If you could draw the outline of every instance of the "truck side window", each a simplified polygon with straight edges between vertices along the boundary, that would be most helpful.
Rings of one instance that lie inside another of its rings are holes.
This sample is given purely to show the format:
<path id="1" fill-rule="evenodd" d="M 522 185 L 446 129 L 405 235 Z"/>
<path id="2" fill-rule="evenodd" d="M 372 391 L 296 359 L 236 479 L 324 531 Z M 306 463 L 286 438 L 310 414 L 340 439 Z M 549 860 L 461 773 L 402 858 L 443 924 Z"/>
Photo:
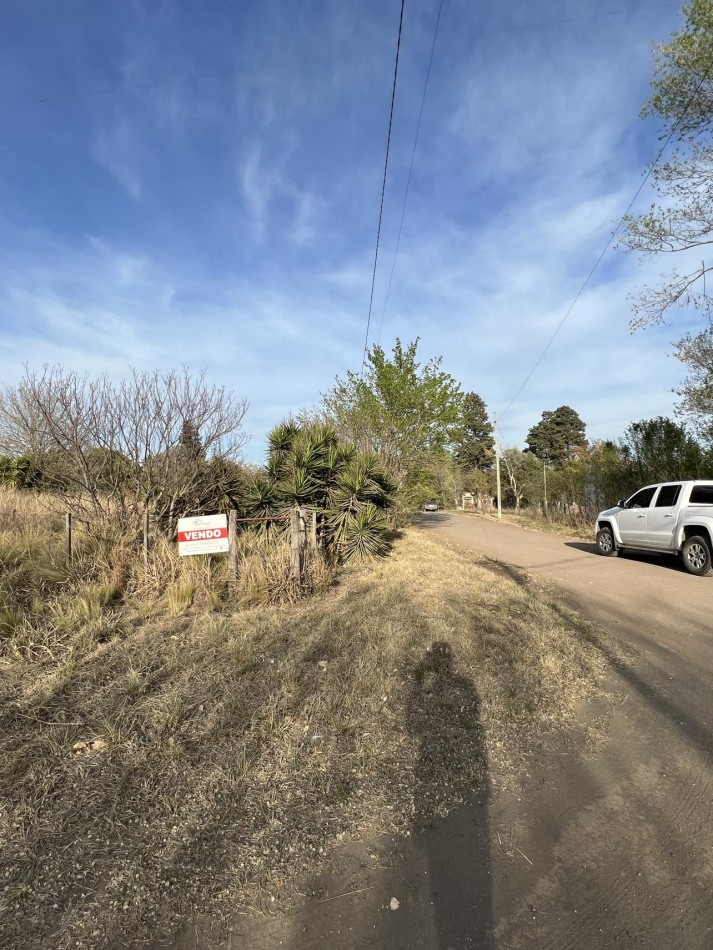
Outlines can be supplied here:
<path id="1" fill-rule="evenodd" d="M 695 485 L 692 489 L 689 504 L 713 504 L 713 485 Z"/>
<path id="2" fill-rule="evenodd" d="M 680 493 L 681 485 L 663 485 L 660 490 L 656 502 L 655 507 L 673 507 L 676 503 Z"/>
<path id="3" fill-rule="evenodd" d="M 643 489 L 630 498 L 626 507 L 630 509 L 635 508 L 648 508 L 658 487 L 656 485 L 648 488 Z"/>

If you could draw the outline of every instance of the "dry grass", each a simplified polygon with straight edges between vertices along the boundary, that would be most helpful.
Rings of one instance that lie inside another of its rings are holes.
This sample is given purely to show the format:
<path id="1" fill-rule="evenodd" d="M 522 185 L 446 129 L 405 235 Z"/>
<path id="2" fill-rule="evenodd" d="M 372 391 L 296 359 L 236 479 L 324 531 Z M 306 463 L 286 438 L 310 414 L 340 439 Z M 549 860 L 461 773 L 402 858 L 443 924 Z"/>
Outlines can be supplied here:
<path id="1" fill-rule="evenodd" d="M 594 535 L 593 528 L 595 519 L 585 515 L 558 516 L 554 515 L 546 517 L 533 510 L 524 509 L 519 512 L 505 507 L 502 511 L 502 521 L 520 526 L 525 528 L 593 542 Z M 496 513 L 464 512 L 473 517 L 484 517 L 490 520 L 498 520 Z"/>
<path id="2" fill-rule="evenodd" d="M 539 737 L 568 723 L 606 665 L 591 628 L 529 586 L 521 576 L 497 577 L 471 557 L 445 548 L 412 529 L 398 541 L 388 561 L 343 571 L 338 583 L 320 597 L 278 607 L 269 604 L 269 567 L 257 572 L 267 584 L 262 603 L 219 614 L 197 606 L 206 578 L 176 575 L 165 588 L 163 610 L 145 619 L 106 578 L 88 580 L 83 603 L 64 616 L 50 649 L 6 650 L 0 662 L 0 841 L 0 946 L 28 948 L 124 947 L 157 937 L 200 909 L 225 915 L 263 892 L 284 894 L 320 866 L 331 847 L 348 836 L 405 830 L 454 805 L 488 777 L 514 771 Z M 29 590 L 21 622 L 36 627 Z"/>
<path id="3" fill-rule="evenodd" d="M 174 618 L 193 607 L 210 611 L 222 607 L 228 602 L 240 605 L 277 604 L 296 601 L 300 595 L 291 574 L 289 539 L 274 542 L 247 532 L 239 536 L 239 572 L 237 588 L 229 592 L 226 556 L 178 557 L 176 544 L 156 534 L 145 562 L 137 543 L 75 521 L 72 562 L 68 565 L 65 558 L 64 518 L 52 513 L 49 504 L 41 497 L 0 486 L 0 655 L 29 658 L 54 657 L 73 647 L 79 626 L 86 636 L 109 637 L 114 626 L 119 634 L 127 622 L 166 613 Z M 331 583 L 333 569 L 320 554 L 308 557 L 302 593 L 321 591 Z"/>

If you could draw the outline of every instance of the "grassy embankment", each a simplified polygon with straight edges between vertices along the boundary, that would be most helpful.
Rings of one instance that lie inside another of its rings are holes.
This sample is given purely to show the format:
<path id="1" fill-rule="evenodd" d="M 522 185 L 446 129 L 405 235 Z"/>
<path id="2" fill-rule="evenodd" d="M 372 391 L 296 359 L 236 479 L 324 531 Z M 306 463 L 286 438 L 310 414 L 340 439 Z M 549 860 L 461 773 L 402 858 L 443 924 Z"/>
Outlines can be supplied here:
<path id="1" fill-rule="evenodd" d="M 167 545 L 157 547 L 147 568 L 126 549 L 86 541 L 70 571 L 63 565 L 61 525 L 29 500 L 5 492 L 0 503 L 0 946 L 28 948 L 120 947 L 167 932 L 198 910 L 227 915 L 263 894 L 285 894 L 322 865 L 334 844 L 350 837 L 406 830 L 463 800 L 479 782 L 513 776 L 540 739 L 570 722 L 580 700 L 593 690 L 605 664 L 588 627 L 521 578 L 497 575 L 473 557 L 444 548 L 412 528 L 403 533 L 387 561 L 344 569 L 330 586 L 323 571 L 319 595 L 278 606 L 265 602 L 289 594 L 284 572 L 258 553 L 245 566 L 241 605 L 221 607 L 223 566 L 201 559 L 180 561 Z"/>
<path id="2" fill-rule="evenodd" d="M 581 514 L 565 514 L 553 513 L 548 517 L 534 509 L 525 508 L 517 511 L 513 508 L 502 508 L 502 519 L 497 519 L 497 514 L 493 512 L 464 512 L 473 517 L 484 517 L 490 520 L 499 520 L 531 530 L 536 530 L 582 540 L 594 542 L 594 526 L 595 518 Z"/>

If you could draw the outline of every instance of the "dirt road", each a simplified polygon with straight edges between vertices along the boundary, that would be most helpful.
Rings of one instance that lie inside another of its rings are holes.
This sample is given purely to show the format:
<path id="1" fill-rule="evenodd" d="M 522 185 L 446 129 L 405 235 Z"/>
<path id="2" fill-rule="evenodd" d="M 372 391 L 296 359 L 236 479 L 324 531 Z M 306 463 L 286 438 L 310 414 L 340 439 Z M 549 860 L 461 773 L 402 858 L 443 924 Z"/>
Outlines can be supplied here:
<path id="1" fill-rule="evenodd" d="M 676 560 L 649 555 L 601 558 L 592 545 L 474 517 L 441 514 L 424 521 L 424 528 L 460 545 L 472 547 L 494 559 L 555 582 L 573 606 L 640 653 L 636 663 L 614 674 L 623 700 L 608 724 L 609 742 L 595 755 L 569 756 L 558 774 L 548 762 L 539 788 L 521 806 L 520 849 L 534 862 L 528 870 L 494 862 L 501 875 L 493 881 L 493 947 L 585 950 L 612 947 L 632 947 L 712 950 L 713 934 L 713 580 L 689 576 Z M 491 836 L 502 818 L 512 821 L 512 802 L 498 802 L 490 812 Z"/>
<path id="2" fill-rule="evenodd" d="M 610 685 L 617 700 L 601 700 L 583 708 L 581 728 L 564 744 L 534 759 L 522 789 L 508 793 L 484 789 L 473 802 L 414 839 L 396 843 L 400 856 L 382 856 L 376 849 L 345 851 L 337 868 L 325 881 L 314 881 L 314 893 L 331 895 L 325 900 L 314 898 L 289 917 L 265 922 L 258 931 L 236 927 L 231 947 L 362 950 L 461 950 L 607 950 L 611 948 L 713 950 L 713 584 L 686 574 L 676 561 L 649 556 L 602 559 L 589 544 L 463 515 L 440 514 L 423 518 L 423 528 L 447 542 L 476 549 L 492 561 L 494 584 L 502 571 L 526 585 L 530 573 L 556 584 L 557 594 L 623 642 L 636 647 L 637 657 L 630 665 L 621 665 L 603 642 L 600 647 L 611 660 Z M 397 910 L 388 908 L 391 895 L 400 901 Z M 384 841 L 384 855 L 393 843 Z"/>

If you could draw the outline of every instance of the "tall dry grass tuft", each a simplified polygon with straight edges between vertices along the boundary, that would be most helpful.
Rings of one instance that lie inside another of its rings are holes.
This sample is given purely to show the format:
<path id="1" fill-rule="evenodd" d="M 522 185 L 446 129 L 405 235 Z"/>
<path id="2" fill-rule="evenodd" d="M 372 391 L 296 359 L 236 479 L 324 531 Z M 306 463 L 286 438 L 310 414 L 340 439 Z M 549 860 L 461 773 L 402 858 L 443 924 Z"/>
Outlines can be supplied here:
<path id="1" fill-rule="evenodd" d="M 236 587 L 230 590 L 226 556 L 222 555 L 179 557 L 176 542 L 154 533 L 146 559 L 137 539 L 75 520 L 72 563 L 66 564 L 63 517 L 52 513 L 41 497 L 4 487 L 0 491 L 0 654 L 40 655 L 71 648 L 73 632 L 89 625 L 99 639 L 111 636 L 130 617 L 168 616 L 177 617 L 190 609 L 211 610 L 238 605 L 244 607 L 295 602 L 301 594 L 323 590 L 330 585 L 334 568 L 322 554 L 312 554 L 307 560 L 305 576 L 300 590 L 292 577 L 288 538 L 269 539 L 258 532 L 246 531 L 238 537 L 238 575 Z"/>

